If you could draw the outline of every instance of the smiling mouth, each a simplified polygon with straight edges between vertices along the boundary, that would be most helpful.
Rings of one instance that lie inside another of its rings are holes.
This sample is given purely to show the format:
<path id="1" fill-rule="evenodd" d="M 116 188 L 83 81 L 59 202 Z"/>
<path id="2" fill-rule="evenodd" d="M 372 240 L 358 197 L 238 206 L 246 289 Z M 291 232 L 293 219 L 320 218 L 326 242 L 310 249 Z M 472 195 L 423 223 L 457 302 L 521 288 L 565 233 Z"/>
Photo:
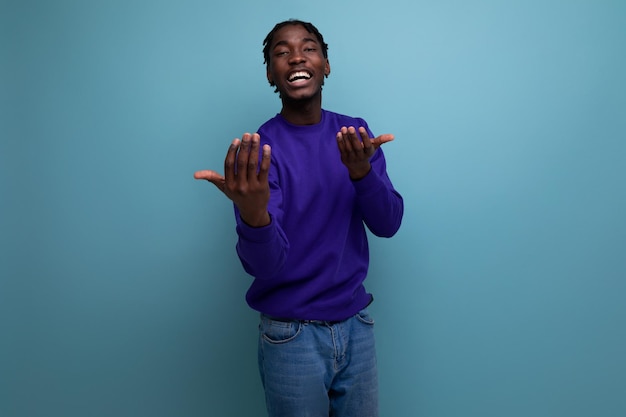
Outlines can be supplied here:
<path id="1" fill-rule="evenodd" d="M 309 72 L 303 71 L 299 71 L 292 74 L 291 75 L 288 80 L 290 82 L 294 82 L 302 80 L 308 80 L 312 78 L 312 76 Z"/>

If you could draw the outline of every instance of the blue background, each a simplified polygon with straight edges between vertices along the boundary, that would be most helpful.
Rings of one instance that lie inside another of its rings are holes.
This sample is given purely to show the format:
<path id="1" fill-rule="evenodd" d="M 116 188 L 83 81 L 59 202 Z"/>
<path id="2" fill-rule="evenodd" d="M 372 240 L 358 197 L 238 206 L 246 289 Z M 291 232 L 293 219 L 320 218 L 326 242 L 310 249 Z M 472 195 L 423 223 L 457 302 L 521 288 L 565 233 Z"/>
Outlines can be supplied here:
<path id="1" fill-rule="evenodd" d="M 315 22 L 329 44 L 332 73 L 324 89 L 324 108 L 366 118 L 375 133 L 395 133 L 396 141 L 385 145 L 390 175 L 407 204 L 403 226 L 395 238 L 371 240 L 372 266 L 367 285 L 377 298 L 371 310 L 377 321 L 382 415 L 401 417 L 507 416 L 576 417 L 626 415 L 626 163 L 626 4 L 622 1 L 348 1 L 108 1 L 3 1 L 0 6 L 1 77 L 0 218 L 0 415 L 4 417 L 153 416 L 261 416 L 265 405 L 256 367 L 256 316 L 242 298 L 250 282 L 236 258 L 231 203 L 209 184 L 192 180 L 193 171 L 209 167 L 220 171 L 229 141 L 257 127 L 280 109 L 279 99 L 266 82 L 260 43 L 276 22 L 293 17 Z"/>

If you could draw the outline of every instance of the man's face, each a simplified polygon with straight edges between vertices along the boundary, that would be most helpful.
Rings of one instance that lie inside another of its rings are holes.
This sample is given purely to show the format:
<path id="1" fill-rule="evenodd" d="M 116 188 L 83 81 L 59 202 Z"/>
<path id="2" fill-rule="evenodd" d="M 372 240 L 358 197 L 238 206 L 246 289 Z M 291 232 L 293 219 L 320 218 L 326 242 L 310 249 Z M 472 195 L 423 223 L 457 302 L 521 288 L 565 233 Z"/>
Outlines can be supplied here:
<path id="1" fill-rule="evenodd" d="M 330 66 L 328 60 L 323 56 L 322 47 L 314 34 L 308 32 L 302 25 L 286 25 L 275 33 L 269 51 L 269 63 L 267 71 L 267 77 L 269 82 L 276 85 L 282 99 L 303 100 L 309 99 L 319 94 L 324 83 L 324 77 L 330 73 Z"/>

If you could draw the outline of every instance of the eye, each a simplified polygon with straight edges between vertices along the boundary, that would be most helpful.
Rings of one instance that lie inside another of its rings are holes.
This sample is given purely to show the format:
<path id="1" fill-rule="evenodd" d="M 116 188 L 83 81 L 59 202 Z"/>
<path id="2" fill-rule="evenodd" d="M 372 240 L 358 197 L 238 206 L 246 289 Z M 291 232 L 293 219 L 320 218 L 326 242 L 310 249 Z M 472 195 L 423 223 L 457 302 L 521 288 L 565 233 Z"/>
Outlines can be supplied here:
<path id="1" fill-rule="evenodd" d="M 281 51 L 277 51 L 275 52 L 275 56 L 284 56 L 288 54 L 288 51 L 284 51 L 285 50 Z"/>

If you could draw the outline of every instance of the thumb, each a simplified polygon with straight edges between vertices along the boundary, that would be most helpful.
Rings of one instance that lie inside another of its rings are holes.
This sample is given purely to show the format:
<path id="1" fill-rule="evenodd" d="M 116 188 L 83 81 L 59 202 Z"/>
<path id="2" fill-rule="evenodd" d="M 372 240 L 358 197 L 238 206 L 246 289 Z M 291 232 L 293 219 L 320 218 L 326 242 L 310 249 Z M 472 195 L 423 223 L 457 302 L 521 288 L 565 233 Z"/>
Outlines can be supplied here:
<path id="1" fill-rule="evenodd" d="M 194 173 L 194 178 L 198 180 L 205 180 L 210 182 L 214 184 L 218 188 L 223 191 L 224 190 L 225 180 L 224 176 L 221 175 L 214 171 L 210 170 L 202 170 Z"/>
<path id="2" fill-rule="evenodd" d="M 394 135 L 392 134 L 383 134 L 377 137 L 372 141 L 375 147 L 379 147 L 385 143 L 389 142 L 394 140 Z"/>

